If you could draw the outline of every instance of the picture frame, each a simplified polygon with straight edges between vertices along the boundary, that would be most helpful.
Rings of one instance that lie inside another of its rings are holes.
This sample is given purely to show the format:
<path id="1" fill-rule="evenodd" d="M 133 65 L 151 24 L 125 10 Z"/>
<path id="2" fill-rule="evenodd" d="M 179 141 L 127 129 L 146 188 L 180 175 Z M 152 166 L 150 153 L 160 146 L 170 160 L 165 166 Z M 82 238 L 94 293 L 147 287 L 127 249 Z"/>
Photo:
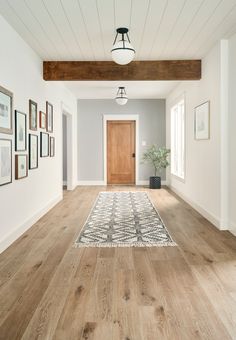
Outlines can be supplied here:
<path id="1" fill-rule="evenodd" d="M 32 170 L 38 168 L 38 135 L 33 134 L 29 134 L 29 169 Z"/>
<path id="2" fill-rule="evenodd" d="M 46 127 L 47 132 L 51 132 L 52 134 L 53 130 L 53 105 L 47 101 L 46 103 L 46 107 L 47 123 L 47 129 Z"/>
<path id="3" fill-rule="evenodd" d="M 0 139 L 0 186 L 1 186 L 12 183 L 12 140 L 8 139 Z"/>
<path id="4" fill-rule="evenodd" d="M 42 129 L 46 129 L 47 122 L 47 118 L 46 113 L 45 113 L 42 111 L 40 111 L 39 114 L 39 127 Z"/>
<path id="5" fill-rule="evenodd" d="M 49 134 L 44 132 L 40 132 L 40 157 L 48 157 L 49 155 Z"/>
<path id="6" fill-rule="evenodd" d="M 0 133 L 11 134 L 13 134 L 12 118 L 13 116 L 13 93 L 3 87 L 0 86 Z"/>
<path id="7" fill-rule="evenodd" d="M 26 118 L 27 118 L 26 114 L 17 110 L 15 110 L 15 151 L 26 151 L 27 149 L 27 122 Z"/>
<path id="8" fill-rule="evenodd" d="M 55 138 L 54 137 L 50 137 L 50 157 L 54 157 L 55 155 Z"/>
<path id="9" fill-rule="evenodd" d="M 38 115 L 37 110 L 37 103 L 30 99 L 29 102 L 29 129 L 32 130 L 37 131 L 37 119 Z"/>
<path id="10" fill-rule="evenodd" d="M 206 140 L 210 139 L 210 101 L 206 101 L 195 108 L 194 119 L 194 132 L 195 140 Z"/>
<path id="11" fill-rule="evenodd" d="M 28 176 L 28 166 L 27 158 L 28 158 L 26 154 L 22 155 L 23 154 L 17 154 L 19 155 L 15 155 L 15 179 L 17 180 L 25 178 Z"/>

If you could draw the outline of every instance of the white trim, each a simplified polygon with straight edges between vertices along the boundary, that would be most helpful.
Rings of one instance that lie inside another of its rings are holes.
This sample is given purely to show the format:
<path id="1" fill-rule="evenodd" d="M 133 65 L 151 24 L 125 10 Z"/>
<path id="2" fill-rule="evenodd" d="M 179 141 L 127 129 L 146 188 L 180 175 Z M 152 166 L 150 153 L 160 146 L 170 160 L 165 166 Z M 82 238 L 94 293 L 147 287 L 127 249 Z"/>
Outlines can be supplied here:
<path id="1" fill-rule="evenodd" d="M 76 187 L 73 183 L 73 129 L 72 114 L 67 110 L 71 110 L 62 102 L 61 105 L 61 109 L 62 115 L 61 119 L 63 119 L 63 115 L 65 115 L 66 119 L 67 133 L 67 190 L 72 190 Z M 63 122 L 62 124 L 62 137 L 63 135 Z M 62 145 L 62 151 L 63 149 L 63 143 Z M 63 137 L 62 139 L 62 144 L 63 142 Z M 62 162 L 63 164 L 63 160 L 62 158 Z M 63 178 L 63 173 L 62 176 Z M 63 184 L 63 179 L 62 182 Z"/>
<path id="2" fill-rule="evenodd" d="M 216 216 L 208 211 L 207 211 L 201 206 L 190 199 L 172 186 L 170 184 L 170 189 L 181 198 L 186 202 L 194 209 L 200 214 L 213 224 L 216 227 L 220 230 L 228 230 L 226 229 L 221 227 L 220 223 L 220 219 Z"/>
<path id="3" fill-rule="evenodd" d="M 231 232 L 235 237 L 236 235 L 236 224 L 231 221 L 229 223 L 229 232 Z"/>
<path id="4" fill-rule="evenodd" d="M 105 182 L 103 181 L 95 181 L 93 180 L 89 181 L 83 180 L 79 180 L 77 183 L 78 186 L 96 186 L 105 185 Z"/>
<path id="5" fill-rule="evenodd" d="M 62 195 L 60 194 L 55 198 L 50 201 L 41 209 L 38 212 L 28 219 L 21 225 L 4 237 L 4 239 L 0 240 L 0 253 L 4 251 L 7 248 L 17 239 L 34 224 L 43 216 L 50 210 L 60 201 L 62 200 Z"/>
<path id="6" fill-rule="evenodd" d="M 229 164 L 228 155 L 228 127 L 228 77 L 228 40 L 221 40 L 220 45 L 220 64 L 220 102 L 220 133 L 221 137 L 220 150 L 220 167 L 221 171 L 220 182 L 220 206 L 221 220 L 220 222 L 221 228 L 227 228 L 229 223 L 228 218 L 228 208 L 229 204 L 228 199 L 229 188 L 228 169 L 228 162 Z"/>
<path id="7" fill-rule="evenodd" d="M 139 176 L 139 123 L 139 115 L 135 114 L 105 114 L 103 116 L 103 151 L 104 158 L 103 162 L 104 178 L 104 184 L 107 185 L 107 121 L 112 120 L 132 120 L 136 122 L 135 141 L 135 184 L 139 183 L 138 182 Z"/>

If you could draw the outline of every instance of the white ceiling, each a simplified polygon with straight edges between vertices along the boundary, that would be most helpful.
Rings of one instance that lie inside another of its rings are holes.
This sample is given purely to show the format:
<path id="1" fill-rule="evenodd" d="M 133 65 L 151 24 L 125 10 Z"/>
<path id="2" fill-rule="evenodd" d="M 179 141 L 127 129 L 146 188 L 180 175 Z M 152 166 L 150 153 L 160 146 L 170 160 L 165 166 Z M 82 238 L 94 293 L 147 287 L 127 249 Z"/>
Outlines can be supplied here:
<path id="1" fill-rule="evenodd" d="M 115 33 L 115 28 L 122 26 L 130 28 L 130 39 L 136 50 L 136 60 L 163 59 L 172 59 L 201 58 L 214 43 L 220 38 L 227 37 L 236 31 L 236 0 L 0 0 L 0 12 L 8 21 L 44 60 L 111 60 L 110 51 Z"/>
<path id="2" fill-rule="evenodd" d="M 119 86 L 125 86 L 128 98 L 131 99 L 147 99 L 162 98 L 166 98 L 171 91 L 179 82 L 175 81 L 125 81 L 120 82 L 114 81 L 69 81 L 64 83 L 78 99 L 114 99 L 116 95 Z"/>

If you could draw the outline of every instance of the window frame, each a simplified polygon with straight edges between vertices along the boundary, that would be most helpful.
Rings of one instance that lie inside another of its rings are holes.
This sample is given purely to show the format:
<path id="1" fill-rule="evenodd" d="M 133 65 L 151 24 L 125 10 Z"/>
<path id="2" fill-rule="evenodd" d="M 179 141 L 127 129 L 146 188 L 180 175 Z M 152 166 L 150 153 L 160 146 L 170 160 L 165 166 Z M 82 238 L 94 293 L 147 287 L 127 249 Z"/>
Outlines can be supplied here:
<path id="1" fill-rule="evenodd" d="M 171 153 L 172 154 L 172 138 L 173 138 L 172 133 L 172 110 L 177 106 L 183 101 L 183 106 L 184 112 L 183 116 L 184 120 L 183 134 L 184 140 L 183 145 L 184 149 L 183 154 L 183 163 L 184 161 L 183 168 L 184 176 L 182 177 L 173 172 L 172 163 L 172 155 L 171 155 L 171 162 L 170 171 L 170 175 L 176 179 L 184 183 L 185 183 L 186 179 L 186 103 L 185 94 L 183 94 L 177 98 L 171 103 L 170 112 L 170 137 Z"/>

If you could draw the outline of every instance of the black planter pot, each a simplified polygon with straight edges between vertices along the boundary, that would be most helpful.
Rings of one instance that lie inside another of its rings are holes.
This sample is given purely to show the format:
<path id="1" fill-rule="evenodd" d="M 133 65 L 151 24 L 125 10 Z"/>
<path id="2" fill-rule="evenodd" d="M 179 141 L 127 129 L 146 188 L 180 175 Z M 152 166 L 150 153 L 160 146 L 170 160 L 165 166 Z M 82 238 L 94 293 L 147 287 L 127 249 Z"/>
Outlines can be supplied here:
<path id="1" fill-rule="evenodd" d="M 157 176 L 151 176 L 149 180 L 149 188 L 152 189 L 161 189 L 161 177 Z"/>

